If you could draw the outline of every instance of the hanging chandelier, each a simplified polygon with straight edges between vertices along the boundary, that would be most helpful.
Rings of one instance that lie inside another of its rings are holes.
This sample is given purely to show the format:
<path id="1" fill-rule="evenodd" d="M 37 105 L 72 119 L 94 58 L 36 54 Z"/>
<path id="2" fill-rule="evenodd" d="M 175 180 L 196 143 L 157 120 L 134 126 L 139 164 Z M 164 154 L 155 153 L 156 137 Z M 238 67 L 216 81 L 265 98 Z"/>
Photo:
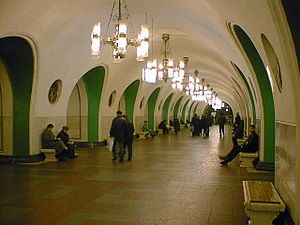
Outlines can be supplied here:
<path id="1" fill-rule="evenodd" d="M 125 58 L 128 46 L 133 46 L 137 48 L 137 61 L 144 61 L 145 58 L 148 57 L 149 41 L 149 30 L 148 25 L 141 25 L 141 31 L 135 39 L 129 12 L 125 0 L 118 0 L 118 5 L 116 8 L 117 0 L 114 1 L 107 27 L 106 33 L 103 37 L 101 34 L 101 23 L 99 22 L 94 23 L 94 24 L 91 36 L 91 51 L 92 57 L 98 58 L 100 54 L 100 50 L 101 44 L 110 44 L 113 48 L 113 53 L 114 63 L 120 63 L 123 58 Z M 113 19 L 117 20 L 116 21 L 113 36 L 107 36 L 110 24 Z M 131 36 L 130 38 L 128 35 L 128 29 Z M 122 9 L 126 12 L 122 14 Z"/>
<path id="2" fill-rule="evenodd" d="M 169 41 L 170 39 L 170 35 L 168 34 L 163 34 L 162 36 L 163 44 L 162 48 L 163 56 L 162 60 L 158 65 L 158 80 L 163 80 L 166 82 L 170 79 L 172 79 L 174 70 L 174 61 L 173 61 L 170 43 Z M 172 57 L 168 57 L 168 53 L 170 53 Z"/>

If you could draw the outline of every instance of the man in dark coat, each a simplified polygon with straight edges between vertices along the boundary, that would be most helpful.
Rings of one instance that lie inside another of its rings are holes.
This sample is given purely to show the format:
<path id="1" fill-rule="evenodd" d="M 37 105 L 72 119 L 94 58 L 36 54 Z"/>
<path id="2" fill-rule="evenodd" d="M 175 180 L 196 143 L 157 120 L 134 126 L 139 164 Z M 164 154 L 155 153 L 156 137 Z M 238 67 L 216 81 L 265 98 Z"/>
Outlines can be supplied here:
<path id="1" fill-rule="evenodd" d="M 234 123 L 240 123 L 241 122 L 241 118 L 239 114 L 240 113 L 236 113 L 236 115 Z"/>
<path id="2" fill-rule="evenodd" d="M 224 113 L 220 113 L 220 115 L 218 119 L 219 129 L 219 133 L 221 137 L 223 135 L 224 137 L 224 131 L 225 119 L 225 115 Z"/>
<path id="3" fill-rule="evenodd" d="M 54 124 L 48 124 L 46 129 L 42 132 L 41 138 L 42 144 L 42 148 L 48 149 L 52 149 L 52 148 L 56 150 L 56 154 L 55 157 L 60 161 L 65 161 L 64 155 L 67 148 L 63 142 L 59 139 L 56 139 L 54 134 L 53 133 Z"/>
<path id="4" fill-rule="evenodd" d="M 126 119 L 122 117 L 122 113 L 121 111 L 117 111 L 117 117 L 114 118 L 111 125 L 110 133 L 110 137 L 114 137 L 113 150 L 112 149 L 113 156 L 113 160 L 116 160 L 118 154 L 120 162 L 123 162 L 124 154 L 124 147 L 126 136 L 127 127 L 127 123 Z M 117 154 L 116 146 L 117 147 L 118 145 L 119 149 L 119 153 Z"/>
<path id="5" fill-rule="evenodd" d="M 222 165 L 226 165 L 230 162 L 241 152 L 253 153 L 258 151 L 259 149 L 259 138 L 256 132 L 255 131 L 255 127 L 254 125 L 250 125 L 249 127 L 249 131 L 250 133 L 247 140 L 246 140 L 245 144 L 238 146 L 240 145 L 234 145 L 233 148 L 229 154 L 225 157 L 224 156 L 224 160 L 220 162 Z"/>
<path id="6" fill-rule="evenodd" d="M 133 135 L 135 131 L 135 129 L 133 123 L 130 121 L 129 120 L 127 115 L 123 115 L 123 116 L 126 120 L 127 121 L 126 134 L 125 139 L 124 150 L 125 150 L 127 146 L 128 152 L 128 161 L 131 161 L 132 159 L 132 151 L 133 139 Z"/>
<path id="7" fill-rule="evenodd" d="M 174 118 L 173 123 L 175 134 L 177 134 L 180 129 L 180 124 L 179 120 L 175 114 Z"/>
<path id="8" fill-rule="evenodd" d="M 163 134 L 168 134 L 168 130 L 169 131 L 166 124 L 166 120 L 165 120 L 161 121 L 161 122 L 158 127 L 158 128 L 163 130 Z"/>
<path id="9" fill-rule="evenodd" d="M 67 147 L 68 157 L 70 158 L 74 158 L 78 156 L 76 155 L 75 154 L 75 144 L 72 142 L 70 142 L 69 137 L 68 130 L 69 132 L 69 127 L 67 126 L 63 126 L 61 131 L 58 133 L 57 138 L 61 140 L 65 145 Z"/>

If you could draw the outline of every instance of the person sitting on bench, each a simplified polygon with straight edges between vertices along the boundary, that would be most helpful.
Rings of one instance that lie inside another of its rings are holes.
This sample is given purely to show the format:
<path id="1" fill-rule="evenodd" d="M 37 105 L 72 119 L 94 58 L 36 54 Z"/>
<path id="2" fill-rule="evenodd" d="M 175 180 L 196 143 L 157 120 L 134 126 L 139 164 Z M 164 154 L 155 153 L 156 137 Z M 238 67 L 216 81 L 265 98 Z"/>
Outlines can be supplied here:
<path id="1" fill-rule="evenodd" d="M 245 144 L 241 145 L 234 145 L 232 150 L 231 151 L 226 157 L 222 158 L 224 160 L 220 162 L 222 164 L 220 165 L 225 165 L 225 166 L 230 162 L 241 152 L 253 153 L 258 151 L 259 147 L 259 138 L 256 132 L 255 131 L 255 127 L 254 125 L 250 125 L 249 127 L 249 131 L 250 133 L 247 140 L 246 140 Z"/>
<path id="2" fill-rule="evenodd" d="M 61 131 L 58 133 L 57 138 L 61 140 L 65 145 L 67 148 L 67 152 L 68 152 L 67 156 L 70 158 L 74 158 L 78 156 L 76 155 L 75 154 L 75 145 L 73 141 L 72 143 L 69 139 L 69 135 L 68 133 L 69 127 L 67 126 L 63 126 Z"/>
<path id="3" fill-rule="evenodd" d="M 148 125 L 148 121 L 144 121 L 144 126 L 143 124 L 142 131 L 145 132 L 149 132 L 149 135 L 152 137 L 156 135 L 156 133 L 149 128 Z"/>
<path id="4" fill-rule="evenodd" d="M 66 159 L 64 157 L 65 153 L 66 155 L 66 150 L 67 148 L 63 142 L 59 139 L 55 138 L 55 137 L 52 131 L 54 127 L 54 125 L 52 124 L 48 124 L 46 129 L 42 132 L 41 138 L 42 144 L 42 148 L 49 149 L 55 149 L 56 153 L 55 157 L 60 161 L 66 161 Z"/>
<path id="5" fill-rule="evenodd" d="M 168 129 L 166 124 L 166 120 L 162 120 L 164 121 L 161 121 L 158 127 L 158 128 L 163 130 L 163 134 L 168 134 L 169 133 L 169 129 Z"/>

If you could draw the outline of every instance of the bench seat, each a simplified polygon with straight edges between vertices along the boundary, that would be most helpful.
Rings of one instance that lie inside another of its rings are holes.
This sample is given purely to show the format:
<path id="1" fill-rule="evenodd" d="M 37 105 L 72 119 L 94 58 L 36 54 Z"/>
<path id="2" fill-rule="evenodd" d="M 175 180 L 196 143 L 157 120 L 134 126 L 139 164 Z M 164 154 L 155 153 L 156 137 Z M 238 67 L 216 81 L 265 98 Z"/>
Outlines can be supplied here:
<path id="1" fill-rule="evenodd" d="M 139 139 L 144 139 L 147 137 L 145 136 L 150 136 L 150 133 L 148 132 L 137 132 L 135 133 L 139 135 Z"/>
<path id="2" fill-rule="evenodd" d="M 238 146 L 239 145 L 241 145 L 245 143 L 247 139 L 248 138 L 245 138 L 241 139 L 237 139 Z"/>
<path id="3" fill-rule="evenodd" d="M 40 152 L 45 154 L 46 158 L 45 157 L 45 161 L 57 161 L 56 156 L 55 158 L 56 153 L 55 149 L 40 149 Z"/>
<path id="4" fill-rule="evenodd" d="M 272 221 L 277 217 L 279 213 L 285 211 L 285 205 L 279 196 L 274 186 L 271 182 L 265 181 L 243 181 L 244 201 L 245 211 L 250 220 L 248 224 L 255 225 L 272 225 Z"/>
<path id="5" fill-rule="evenodd" d="M 239 152 L 240 167 L 244 167 L 249 168 L 254 167 L 253 164 L 253 160 L 254 160 L 259 156 L 258 153 L 259 152 L 253 153 L 249 153 L 241 152 L 240 154 Z"/>

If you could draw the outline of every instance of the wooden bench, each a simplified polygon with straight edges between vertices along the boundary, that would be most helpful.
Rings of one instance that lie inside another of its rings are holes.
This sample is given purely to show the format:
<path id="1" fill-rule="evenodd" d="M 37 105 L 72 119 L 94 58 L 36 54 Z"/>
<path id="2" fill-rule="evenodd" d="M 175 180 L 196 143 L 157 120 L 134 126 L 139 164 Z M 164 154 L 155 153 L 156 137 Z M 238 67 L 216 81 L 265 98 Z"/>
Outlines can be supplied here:
<path id="1" fill-rule="evenodd" d="M 247 139 L 248 138 L 245 138 L 241 139 L 237 139 L 238 146 L 239 145 L 241 145 L 245 143 Z"/>
<path id="2" fill-rule="evenodd" d="M 144 139 L 148 136 L 150 136 L 150 133 L 148 132 L 137 132 L 135 133 L 139 135 L 139 139 Z"/>
<path id="3" fill-rule="evenodd" d="M 258 156 L 259 158 L 258 152 L 254 153 L 249 153 L 241 152 L 240 154 L 239 152 L 240 167 L 245 167 L 249 168 L 254 167 L 253 164 L 253 160 L 255 160 Z"/>
<path id="4" fill-rule="evenodd" d="M 45 154 L 46 158 L 45 157 L 45 161 L 57 161 L 56 156 L 55 158 L 56 153 L 55 149 L 40 149 L 40 152 Z"/>
<path id="5" fill-rule="evenodd" d="M 279 196 L 274 186 L 271 182 L 265 181 L 243 181 L 244 201 L 245 211 L 247 215 L 250 219 L 248 224 L 255 225 L 272 225 L 272 221 L 277 217 L 279 213 L 285 211 L 285 205 Z"/>

